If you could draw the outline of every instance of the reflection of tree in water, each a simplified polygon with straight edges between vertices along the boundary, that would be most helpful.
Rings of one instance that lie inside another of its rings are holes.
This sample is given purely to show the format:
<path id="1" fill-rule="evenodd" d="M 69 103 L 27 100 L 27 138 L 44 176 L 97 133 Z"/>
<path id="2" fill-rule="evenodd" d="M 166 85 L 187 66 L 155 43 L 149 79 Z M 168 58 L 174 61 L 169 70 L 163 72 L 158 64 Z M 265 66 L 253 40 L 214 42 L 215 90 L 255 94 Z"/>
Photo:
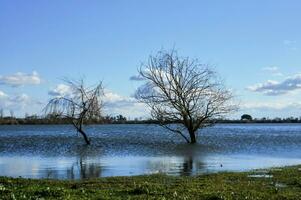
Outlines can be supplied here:
<path id="1" fill-rule="evenodd" d="M 48 168 L 46 169 L 45 169 L 44 173 L 46 174 L 41 176 L 44 178 L 44 177 L 48 179 L 50 178 L 55 179 L 59 179 L 60 177 L 60 176 L 57 170 L 51 169 L 52 168 Z"/>
<path id="2" fill-rule="evenodd" d="M 164 156 L 158 159 L 154 159 L 148 162 L 147 165 L 148 172 L 152 173 L 155 172 L 171 174 L 185 176 L 190 176 L 195 175 L 206 170 L 205 157 L 208 151 L 203 145 L 193 145 L 193 146 L 184 144 L 186 145 L 180 145 L 176 146 L 173 150 L 173 154 L 168 156 Z"/>
<path id="3" fill-rule="evenodd" d="M 180 155 L 183 156 L 183 162 L 180 164 L 182 165 L 180 169 L 179 174 L 182 176 L 191 176 L 196 174 L 201 171 L 204 171 L 205 169 L 204 157 L 205 157 L 204 151 L 204 147 L 200 145 L 190 146 L 185 146 L 187 145 L 183 146 L 180 146 L 177 150 Z"/>
<path id="4" fill-rule="evenodd" d="M 140 173 L 164 173 L 185 176 L 190 176 L 195 175 L 206 170 L 205 159 L 206 151 L 204 146 L 200 145 L 193 145 L 193 146 L 184 144 L 186 145 L 179 145 L 173 149 L 173 154 L 166 155 L 162 155 L 162 157 L 150 157 L 146 159 L 139 160 L 139 157 L 135 164 L 134 168 L 127 168 L 127 165 L 121 167 L 122 163 L 119 163 L 121 168 L 124 169 L 124 167 L 129 170 L 136 170 Z M 101 157 L 99 150 L 98 152 L 93 151 L 93 146 L 78 146 L 76 149 L 76 156 L 74 161 L 69 164 L 64 170 L 60 171 L 56 169 L 50 169 L 46 170 L 43 177 L 54 178 L 80 179 L 95 178 L 103 176 L 103 174 L 106 174 L 105 170 L 106 170 L 98 159 Z M 111 169 L 108 168 L 110 173 Z"/>
<path id="5" fill-rule="evenodd" d="M 188 158 L 184 158 L 184 161 L 182 165 L 182 170 L 180 172 L 181 175 L 187 176 L 191 176 L 193 172 L 193 157 L 189 156 Z"/>
<path id="6" fill-rule="evenodd" d="M 175 157 L 163 157 L 161 158 L 148 161 L 146 167 L 148 171 L 148 173 L 164 173 L 183 176 L 191 176 L 196 174 L 201 171 L 204 171 L 205 167 L 205 165 L 203 161 L 202 162 L 202 157 L 198 156 L 195 157 L 191 156 L 177 156 Z"/>
<path id="7" fill-rule="evenodd" d="M 101 177 L 102 171 L 102 166 L 98 163 L 89 162 L 89 155 L 88 148 L 92 148 L 91 147 L 85 146 L 81 146 L 78 150 L 76 158 L 76 160 L 71 166 L 64 170 L 60 171 L 56 168 L 52 169 L 53 168 L 49 168 L 45 169 L 43 177 L 50 178 L 58 179 L 60 178 L 75 179 L 79 179 L 96 178 Z"/>
<path id="8" fill-rule="evenodd" d="M 87 159 L 84 157 L 80 157 L 78 162 L 80 175 L 80 179 L 92 178 L 96 178 L 101 176 L 101 170 L 102 170 L 100 165 L 99 164 L 91 163 L 87 162 Z"/>
<path id="9" fill-rule="evenodd" d="M 75 179 L 77 178 L 82 179 L 93 178 L 97 178 L 101 176 L 102 167 L 98 164 L 86 162 L 88 161 L 84 158 L 80 157 L 76 163 L 72 164 L 72 166 L 66 170 L 66 177 L 69 179 Z"/>
<path id="10" fill-rule="evenodd" d="M 83 145 L 78 148 L 77 159 L 77 161 L 68 169 L 67 170 L 67 178 L 69 179 L 73 179 L 76 177 L 74 172 L 77 172 L 77 178 L 82 179 L 93 178 L 97 178 L 101 176 L 102 168 L 100 164 L 101 163 L 93 163 L 89 162 L 89 155 L 91 154 L 90 149 L 91 151 L 91 146 Z"/>

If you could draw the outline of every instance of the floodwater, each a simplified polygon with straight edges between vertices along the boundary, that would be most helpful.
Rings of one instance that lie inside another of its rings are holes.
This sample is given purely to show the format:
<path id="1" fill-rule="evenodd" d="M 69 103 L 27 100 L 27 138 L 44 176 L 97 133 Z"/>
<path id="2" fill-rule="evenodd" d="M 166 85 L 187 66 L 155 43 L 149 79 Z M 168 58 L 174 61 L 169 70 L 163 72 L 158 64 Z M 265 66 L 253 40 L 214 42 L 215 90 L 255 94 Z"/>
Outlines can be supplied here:
<path id="1" fill-rule="evenodd" d="M 206 173 L 213 173 L 221 171 L 243 171 L 262 168 L 301 164 L 301 124 L 220 124 L 201 130 L 198 134 L 199 143 L 195 145 L 189 145 L 179 136 L 155 125 L 94 125 L 87 127 L 86 131 L 91 138 L 92 144 L 87 146 L 71 125 L 50 125 L 0 126 L 0 176 L 35 178 L 80 179 L 113 176 L 128 176 L 145 174 L 162 173 L 173 175 L 191 176 Z"/>

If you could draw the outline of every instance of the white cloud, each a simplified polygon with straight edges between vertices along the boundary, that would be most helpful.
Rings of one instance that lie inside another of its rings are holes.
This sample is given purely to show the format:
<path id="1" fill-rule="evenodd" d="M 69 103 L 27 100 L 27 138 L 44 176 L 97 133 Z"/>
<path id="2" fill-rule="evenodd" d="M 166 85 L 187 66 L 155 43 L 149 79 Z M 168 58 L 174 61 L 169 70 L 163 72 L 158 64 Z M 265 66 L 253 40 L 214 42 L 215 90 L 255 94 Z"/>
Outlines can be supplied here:
<path id="1" fill-rule="evenodd" d="M 141 81 L 146 80 L 144 78 L 139 75 L 134 75 L 130 77 L 130 80 L 133 81 Z"/>
<path id="2" fill-rule="evenodd" d="M 122 101 L 132 101 L 133 99 L 129 97 L 125 97 L 113 92 L 109 90 L 105 89 L 104 94 L 104 100 L 105 102 L 114 103 Z"/>
<path id="3" fill-rule="evenodd" d="M 41 102 L 37 101 L 33 99 L 28 95 L 24 93 L 20 94 L 9 95 L 4 93 L 5 92 L 0 91 L 0 107 L 1 109 L 17 111 L 18 112 L 21 110 L 30 110 L 32 113 L 33 108 L 36 108 L 36 106 L 41 107 Z"/>
<path id="4" fill-rule="evenodd" d="M 270 66 L 272 67 L 266 67 L 262 68 L 263 71 L 276 72 L 280 71 L 279 70 L 279 68 L 275 66 Z"/>
<path id="5" fill-rule="evenodd" d="M 240 114 L 245 113 L 251 114 L 252 116 L 257 118 L 266 117 L 274 118 L 275 117 L 285 117 L 283 118 L 294 116 L 294 117 L 298 117 L 300 116 L 301 102 L 297 101 L 287 101 L 281 100 L 283 101 L 268 101 L 270 102 L 264 101 L 250 102 L 246 102 L 240 105 Z M 241 116 L 237 115 L 236 118 L 240 117 Z"/>
<path id="6" fill-rule="evenodd" d="M 150 69 L 149 70 L 148 68 L 144 70 L 144 73 L 149 74 L 150 72 L 150 74 L 154 73 L 158 76 L 164 75 L 163 76 L 163 78 L 166 79 L 166 77 L 170 77 L 171 76 L 169 72 L 163 69 L 155 69 L 155 70 L 151 72 Z M 138 74 L 139 75 L 134 75 L 130 77 L 130 80 L 133 81 L 145 81 L 146 79 L 140 75 Z"/>
<path id="7" fill-rule="evenodd" d="M 276 72 L 271 75 L 275 76 L 283 76 L 283 73 L 279 72 Z"/>
<path id="8" fill-rule="evenodd" d="M 11 97 L 10 100 L 11 104 L 23 108 L 26 106 L 30 105 L 34 102 L 33 101 L 28 95 L 23 93 L 24 94 L 20 94 L 16 96 Z"/>
<path id="9" fill-rule="evenodd" d="M 272 66 L 270 67 L 265 67 L 261 69 L 263 71 L 269 73 L 274 76 L 283 76 L 283 75 L 280 71 L 280 69 L 276 66 Z"/>
<path id="10" fill-rule="evenodd" d="M 34 71 L 30 74 L 28 74 L 19 72 L 15 74 L 11 75 L 4 76 L 0 76 L 0 84 L 4 85 L 8 85 L 14 87 L 16 87 L 26 85 L 37 85 L 41 83 L 41 79 L 39 75 L 36 71 Z"/>
<path id="11" fill-rule="evenodd" d="M 63 84 L 59 84 L 54 88 L 52 89 L 47 93 L 51 96 L 59 97 L 68 96 L 72 94 L 72 92 L 71 87 L 67 85 Z"/>
<path id="12" fill-rule="evenodd" d="M 301 74 L 297 74 L 297 75 L 290 77 L 288 77 L 282 81 L 281 82 L 277 81 L 269 80 L 264 83 L 260 83 L 252 86 L 247 87 L 247 89 L 254 92 L 258 92 L 267 95 L 274 96 L 286 94 L 290 92 L 295 91 L 301 89 Z"/>
<path id="13" fill-rule="evenodd" d="M 297 102 L 262 102 L 248 102 L 241 105 L 241 109 L 256 109 L 263 110 L 261 109 L 268 110 L 286 110 L 289 108 L 301 109 L 301 103 Z"/>
<path id="14" fill-rule="evenodd" d="M 110 90 L 105 89 L 104 91 L 104 95 L 102 99 L 102 100 L 104 104 L 104 114 L 107 115 L 117 115 L 121 114 L 127 117 L 137 117 L 146 116 L 147 114 L 145 105 L 138 102 L 135 98 L 126 96 L 123 96 L 113 92 Z M 72 91 L 70 87 L 70 86 L 64 84 L 60 84 L 55 87 L 55 88 L 52 89 L 47 93 L 51 96 L 57 97 L 68 96 L 72 95 Z"/>
<path id="15" fill-rule="evenodd" d="M 105 106 L 104 108 L 105 114 L 112 115 L 114 115 L 121 114 L 128 117 L 144 117 L 148 115 L 147 109 L 145 105 L 141 103 L 138 102 L 135 98 L 126 96 L 122 96 L 109 90 L 105 90 L 104 93 L 104 102 Z"/>
<path id="16" fill-rule="evenodd" d="M 2 99 L 8 97 L 8 95 L 2 91 L 0 91 L 0 99 Z"/>

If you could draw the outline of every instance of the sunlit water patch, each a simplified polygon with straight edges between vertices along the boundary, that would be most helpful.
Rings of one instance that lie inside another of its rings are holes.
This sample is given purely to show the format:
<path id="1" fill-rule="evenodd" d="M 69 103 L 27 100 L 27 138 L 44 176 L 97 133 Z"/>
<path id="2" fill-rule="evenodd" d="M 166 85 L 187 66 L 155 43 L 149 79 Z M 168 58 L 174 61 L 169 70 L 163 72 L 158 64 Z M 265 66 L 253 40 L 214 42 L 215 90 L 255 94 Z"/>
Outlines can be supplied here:
<path id="1" fill-rule="evenodd" d="M 113 176 L 127 176 L 158 173 L 165 173 L 171 175 L 183 175 L 187 176 L 224 171 L 243 171 L 261 168 L 301 164 L 301 125 L 295 124 L 228 124 L 211 127 L 200 131 L 198 136 L 199 144 L 193 145 L 185 144 L 182 138 L 155 125 L 97 125 L 88 127 L 87 131 L 93 143 L 89 146 L 85 145 L 81 137 L 77 135 L 71 126 L 62 125 L 14 126 L 0 126 L 0 176 L 39 178 L 80 179 Z"/>

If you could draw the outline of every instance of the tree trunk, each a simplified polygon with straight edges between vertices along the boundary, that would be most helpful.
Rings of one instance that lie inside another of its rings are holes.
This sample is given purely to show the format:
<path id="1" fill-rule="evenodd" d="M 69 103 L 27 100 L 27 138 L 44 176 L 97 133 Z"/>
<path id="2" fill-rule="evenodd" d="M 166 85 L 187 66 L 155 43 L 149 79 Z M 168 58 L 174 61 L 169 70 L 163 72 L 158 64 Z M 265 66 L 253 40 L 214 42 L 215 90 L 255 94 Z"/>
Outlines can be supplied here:
<path id="1" fill-rule="evenodd" d="M 190 140 L 190 144 L 195 144 L 196 142 L 196 138 L 195 131 L 189 130 Z"/>
<path id="2" fill-rule="evenodd" d="M 78 130 L 82 135 L 83 136 L 85 141 L 87 145 L 90 145 L 90 142 L 86 134 L 82 129 L 78 129 Z"/>

